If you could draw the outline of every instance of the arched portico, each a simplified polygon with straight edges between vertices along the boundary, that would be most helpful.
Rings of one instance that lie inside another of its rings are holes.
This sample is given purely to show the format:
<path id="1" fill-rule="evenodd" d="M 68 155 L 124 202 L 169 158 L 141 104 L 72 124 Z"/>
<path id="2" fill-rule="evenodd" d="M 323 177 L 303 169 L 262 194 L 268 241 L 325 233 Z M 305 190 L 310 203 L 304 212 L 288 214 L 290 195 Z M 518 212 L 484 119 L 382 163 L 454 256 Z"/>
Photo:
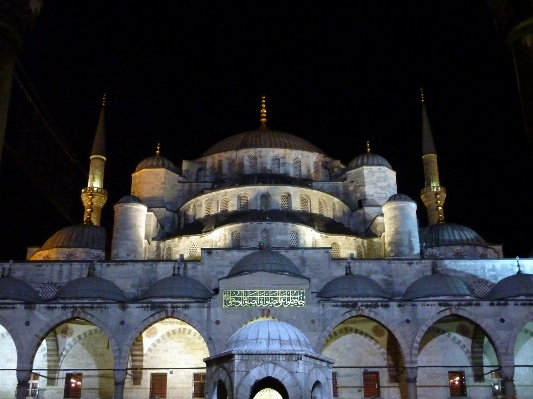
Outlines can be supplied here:
<path id="1" fill-rule="evenodd" d="M 303 398 L 301 389 L 298 383 L 287 370 L 275 364 L 264 364 L 253 369 L 245 375 L 240 382 L 236 389 L 236 398 L 240 398 L 253 399 L 255 395 L 263 388 L 271 388 L 277 391 L 284 399 Z"/>

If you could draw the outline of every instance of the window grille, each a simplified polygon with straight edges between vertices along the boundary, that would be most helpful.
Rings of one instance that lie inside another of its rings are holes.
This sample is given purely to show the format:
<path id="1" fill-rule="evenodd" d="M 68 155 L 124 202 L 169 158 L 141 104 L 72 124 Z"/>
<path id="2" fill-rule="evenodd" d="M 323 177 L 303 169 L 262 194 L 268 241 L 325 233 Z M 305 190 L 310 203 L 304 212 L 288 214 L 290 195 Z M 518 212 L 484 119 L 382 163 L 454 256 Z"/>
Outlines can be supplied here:
<path id="1" fill-rule="evenodd" d="M 333 397 L 335 398 L 339 397 L 338 375 L 338 372 L 334 372 L 336 371 L 332 372 L 332 385 Z"/>
<path id="2" fill-rule="evenodd" d="M 283 193 L 281 196 L 281 209 L 284 210 L 290 210 L 292 209 L 291 198 L 290 194 L 288 193 Z"/>
<path id="3" fill-rule="evenodd" d="M 171 247 L 167 247 L 165 250 L 165 255 L 164 259 L 167 260 L 171 260 L 172 258 L 172 249 Z"/>
<path id="4" fill-rule="evenodd" d="M 331 246 L 331 254 L 332 258 L 339 258 L 341 257 L 341 253 L 339 244 L 337 243 L 332 243 Z"/>
<path id="5" fill-rule="evenodd" d="M 258 161 L 256 156 L 254 155 L 250 155 L 248 156 L 249 166 L 249 173 L 257 173 L 258 171 Z"/>
<path id="6" fill-rule="evenodd" d="M 270 198 L 269 194 L 262 194 L 260 197 L 260 210 L 270 210 Z"/>
<path id="7" fill-rule="evenodd" d="M 323 200 L 319 200 L 318 208 L 318 212 L 320 215 L 324 215 L 325 213 L 325 206 Z"/>
<path id="8" fill-rule="evenodd" d="M 260 233 L 260 237 L 259 244 L 260 248 L 266 247 L 270 246 L 270 242 L 269 231 L 265 229 L 262 229 Z"/>
<path id="9" fill-rule="evenodd" d="M 232 245 L 233 248 L 239 248 L 241 244 L 240 237 L 240 232 L 236 231 L 235 231 L 231 233 Z"/>
<path id="10" fill-rule="evenodd" d="M 300 210 L 303 211 L 309 212 L 310 210 L 310 201 L 308 197 L 304 195 L 303 195 L 301 196 L 300 197 Z"/>
<path id="11" fill-rule="evenodd" d="M 205 389 L 206 373 L 193 373 L 193 393 L 192 397 L 195 398 L 204 398 L 205 396 Z"/>
<path id="12" fill-rule="evenodd" d="M 164 399 L 167 397 L 167 373 L 151 373 L 150 384 L 150 393 L 149 398 L 151 399 L 155 398 Z"/>
<path id="13" fill-rule="evenodd" d="M 199 257 L 199 249 L 197 244 L 196 243 L 192 243 L 189 245 L 188 252 L 188 258 L 191 259 L 198 259 Z"/>
<path id="14" fill-rule="evenodd" d="M 356 251 L 356 257 L 360 259 L 364 258 L 364 255 L 362 246 L 358 245 L 357 244 Z"/>
<path id="15" fill-rule="evenodd" d="M 241 194 L 239 197 L 239 210 L 243 211 L 248 210 L 248 198 L 247 194 Z"/>
<path id="16" fill-rule="evenodd" d="M 225 197 L 221 199 L 220 204 L 220 212 L 227 212 L 228 210 L 228 204 L 229 202 L 227 197 Z"/>
<path id="17" fill-rule="evenodd" d="M 280 172 L 280 158 L 278 157 L 272 157 L 271 162 L 271 172 L 277 174 L 281 173 Z"/>
<path id="18" fill-rule="evenodd" d="M 301 176 L 301 159 L 297 158 L 296 157 L 293 161 L 293 173 L 294 177 L 300 178 Z"/>
<path id="19" fill-rule="evenodd" d="M 314 180 L 318 181 L 321 178 L 320 173 L 320 166 L 319 162 L 315 161 L 313 163 L 313 172 Z"/>
<path id="20" fill-rule="evenodd" d="M 291 231 L 289 237 L 289 243 L 291 247 L 298 247 L 299 245 L 299 239 L 298 232 L 296 231 Z"/>
<path id="21" fill-rule="evenodd" d="M 215 164 L 213 163 L 212 162 L 209 166 L 208 171 L 210 179 L 211 177 L 212 179 L 215 174 Z"/>
<path id="22" fill-rule="evenodd" d="M 234 175 L 235 171 L 235 159 L 230 159 L 227 161 L 227 165 L 228 169 L 227 172 L 228 176 L 232 177 Z"/>
<path id="23" fill-rule="evenodd" d="M 64 398 L 81 398 L 82 385 L 83 375 L 82 373 L 67 373 L 65 377 Z"/>
<path id="24" fill-rule="evenodd" d="M 212 201 L 211 199 L 207 199 L 205 203 L 205 216 L 207 216 L 211 215 L 212 211 Z"/>
<path id="25" fill-rule="evenodd" d="M 379 372 L 363 372 L 363 384 L 364 398 L 373 398 L 380 397 L 380 385 Z"/>
<path id="26" fill-rule="evenodd" d="M 449 389 L 450 397 L 463 397 L 467 396 L 465 373 L 462 371 L 448 371 Z"/>

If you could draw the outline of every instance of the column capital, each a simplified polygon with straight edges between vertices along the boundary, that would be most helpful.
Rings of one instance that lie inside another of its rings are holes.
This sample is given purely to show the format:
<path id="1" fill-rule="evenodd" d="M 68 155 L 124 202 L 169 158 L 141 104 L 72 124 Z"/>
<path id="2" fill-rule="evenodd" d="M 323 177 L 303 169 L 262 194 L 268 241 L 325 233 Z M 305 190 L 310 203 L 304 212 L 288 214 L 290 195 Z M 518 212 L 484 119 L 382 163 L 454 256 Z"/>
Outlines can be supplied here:
<path id="1" fill-rule="evenodd" d="M 406 366 L 404 370 L 405 376 L 407 382 L 416 382 L 417 378 L 418 371 L 418 367 L 416 366 Z"/>

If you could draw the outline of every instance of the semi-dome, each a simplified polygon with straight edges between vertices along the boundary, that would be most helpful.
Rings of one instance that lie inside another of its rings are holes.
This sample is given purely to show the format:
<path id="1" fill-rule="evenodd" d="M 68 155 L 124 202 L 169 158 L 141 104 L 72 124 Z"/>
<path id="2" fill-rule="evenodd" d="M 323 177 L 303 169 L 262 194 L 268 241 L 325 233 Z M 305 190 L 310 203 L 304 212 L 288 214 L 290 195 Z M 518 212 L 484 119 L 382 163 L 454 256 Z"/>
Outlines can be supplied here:
<path id="1" fill-rule="evenodd" d="M 158 299 L 165 298 L 199 300 L 207 300 L 212 297 L 211 292 L 200 282 L 192 278 L 178 274 L 161 279 L 150 286 L 141 297 L 141 299 Z"/>
<path id="2" fill-rule="evenodd" d="M 291 260 L 282 254 L 267 249 L 263 249 L 250 253 L 242 258 L 233 266 L 228 275 L 231 276 L 242 274 L 260 272 L 266 272 L 301 276 L 301 272 Z"/>
<path id="3" fill-rule="evenodd" d="M 289 324 L 282 321 L 270 319 L 262 319 L 252 322 L 242 327 L 231 336 L 226 346 L 226 351 L 260 353 L 299 352 L 314 353 L 310 343 L 304 333 L 297 328 Z"/>
<path id="4" fill-rule="evenodd" d="M 129 195 L 124 196 L 117 202 L 120 203 L 130 203 L 143 204 L 142 200 L 136 196 L 131 194 Z"/>
<path id="5" fill-rule="evenodd" d="M 392 169 L 392 167 L 386 159 L 379 155 L 369 152 L 360 155 L 354 158 L 348 165 L 346 170 L 353 170 L 365 166 L 383 166 Z"/>
<path id="6" fill-rule="evenodd" d="M 36 302 L 40 300 L 39 296 L 35 289 L 25 282 L 16 278 L 9 276 L 0 277 L 0 300 L 12 300 L 24 302 Z"/>
<path id="7" fill-rule="evenodd" d="M 404 194 L 397 193 L 392 195 L 388 198 L 387 202 L 415 202 L 408 196 Z"/>
<path id="8" fill-rule="evenodd" d="M 70 281 L 60 288 L 56 294 L 52 299 L 71 300 L 104 300 L 124 302 L 127 298 L 120 288 L 109 280 L 95 276 L 96 275 L 90 275 Z"/>
<path id="9" fill-rule="evenodd" d="M 47 250 L 57 248 L 80 248 L 95 249 L 105 251 L 106 237 L 105 229 L 102 227 L 94 225 L 91 223 L 78 224 L 66 227 L 57 232 L 50 237 L 41 248 L 41 250 Z"/>
<path id="10" fill-rule="evenodd" d="M 522 297 L 533 297 L 533 274 L 528 274 L 519 272 L 516 274 L 505 278 L 499 281 L 489 292 L 486 296 L 486 299 L 500 299 Z"/>
<path id="11" fill-rule="evenodd" d="M 343 298 L 382 298 L 389 299 L 390 295 L 375 281 L 363 275 L 345 274 L 330 281 L 318 292 L 317 297 L 326 299 Z"/>
<path id="12" fill-rule="evenodd" d="M 263 125 L 259 129 L 241 133 L 231 136 L 218 142 L 201 155 L 202 157 L 222 152 L 233 151 L 244 149 L 259 148 L 275 148 L 297 150 L 319 153 L 324 155 L 324 152 L 309 142 L 297 136 L 284 132 L 271 130 Z"/>
<path id="13" fill-rule="evenodd" d="M 156 155 L 147 158 L 140 162 L 136 167 L 135 172 L 145 169 L 166 169 L 177 174 L 180 174 L 180 169 L 176 166 L 168 159 L 160 155 Z"/>
<path id="14" fill-rule="evenodd" d="M 434 247 L 454 245 L 473 245 L 487 247 L 487 243 L 476 232 L 469 228 L 458 224 L 450 223 L 438 223 L 421 228 L 419 231 L 420 244 L 422 249 Z"/>
<path id="15" fill-rule="evenodd" d="M 408 287 L 403 295 L 402 299 L 407 300 L 418 299 L 430 297 L 477 297 L 464 281 L 457 277 L 451 275 L 439 273 L 434 273 L 430 275 L 424 276 L 415 281 Z"/>

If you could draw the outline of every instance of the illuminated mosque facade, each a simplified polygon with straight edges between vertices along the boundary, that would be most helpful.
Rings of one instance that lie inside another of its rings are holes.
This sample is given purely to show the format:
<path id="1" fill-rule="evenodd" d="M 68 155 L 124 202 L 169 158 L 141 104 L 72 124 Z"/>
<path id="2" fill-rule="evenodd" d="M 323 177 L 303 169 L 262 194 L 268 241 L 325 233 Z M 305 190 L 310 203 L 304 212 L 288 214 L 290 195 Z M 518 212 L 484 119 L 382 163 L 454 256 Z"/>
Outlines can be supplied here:
<path id="1" fill-rule="evenodd" d="M 440 185 L 436 152 L 422 96 L 422 161 L 425 184 L 420 193 L 428 215 L 428 226 L 418 226 L 416 201 L 398 192 L 394 167 L 369 147 L 346 166 L 301 137 L 267 128 L 265 98 L 262 102 L 259 129 L 230 136 L 209 148 L 199 159 L 183 161 L 180 168 L 162 155 L 159 146 L 155 155 L 141 161 L 132 175 L 131 192 L 115 203 L 111 250 L 106 252 L 105 230 L 100 225 L 100 214 L 108 196 L 104 185 L 105 151 L 105 108 L 103 104 L 90 158 L 89 185 L 81 191 L 86 213 L 82 224 L 67 227 L 52 235 L 41 247 L 28 249 L 28 261 L 4 264 L 0 281 L 0 398 L 160 399 L 165 398 L 245 399 L 262 398 L 306 399 L 357 398 L 409 399 L 456 398 L 533 398 L 533 274 L 533 262 L 503 258 L 501 246 L 488 244 L 473 229 L 444 221 L 445 187 Z"/>

